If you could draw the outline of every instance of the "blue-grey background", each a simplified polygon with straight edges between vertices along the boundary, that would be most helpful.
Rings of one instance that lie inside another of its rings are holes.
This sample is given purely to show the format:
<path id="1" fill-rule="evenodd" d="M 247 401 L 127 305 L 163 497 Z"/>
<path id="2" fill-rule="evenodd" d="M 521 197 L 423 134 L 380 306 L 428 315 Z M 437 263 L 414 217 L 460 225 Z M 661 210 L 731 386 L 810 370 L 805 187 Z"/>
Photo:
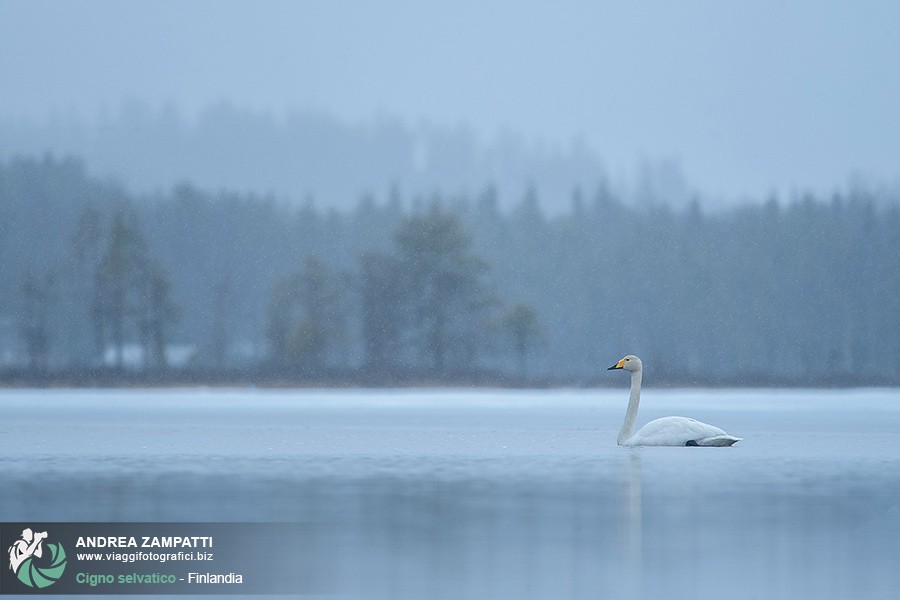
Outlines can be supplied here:
<path id="1" fill-rule="evenodd" d="M 898 581 L 898 397 L 894 388 L 822 390 L 822 386 L 895 384 L 900 373 L 900 170 L 900 13 L 893 2 L 620 3 L 460 2 L 441 6 L 411 2 L 64 2 L 0 0 L 0 374 L 8 388 L 0 392 L 0 516 L 7 521 L 282 521 L 331 524 L 321 552 L 349 598 L 646 598 L 726 595 L 736 598 L 895 598 Z M 648 367 L 641 421 L 670 414 L 696 416 L 745 439 L 732 449 L 618 448 L 613 442 L 624 411 L 625 391 L 385 390 L 25 389 L 28 385 L 371 383 L 611 383 L 601 370 L 627 352 L 640 353 Z M 421 247 L 400 244 L 438 224 L 457 251 L 440 257 L 463 270 L 458 285 L 423 308 L 420 280 L 391 286 L 414 273 Z M 699 382 L 710 384 L 801 383 L 818 389 L 656 389 Z M 434 345 L 421 317 L 432 319 L 455 299 L 454 323 Z M 509 338 L 516 326 L 531 336 L 523 354 Z M 452 346 L 456 362 L 430 360 L 436 348 Z"/>
<path id="2" fill-rule="evenodd" d="M 139 4 L 100 0 L 77 3 L 7 0 L 0 3 L 0 157 L 51 150 L 84 156 L 95 173 L 118 178 L 137 191 L 148 192 L 188 179 L 204 187 L 274 192 L 300 203 L 308 192 L 327 206 L 349 206 L 362 191 L 383 191 L 394 181 L 415 193 L 476 191 L 490 181 L 501 187 L 503 203 L 511 205 L 535 182 L 548 209 L 565 209 L 574 184 L 593 188 L 602 172 L 624 196 L 640 198 L 652 190 L 682 204 L 698 192 L 711 206 L 807 190 L 824 195 L 855 182 L 897 188 L 900 129 L 900 8 L 890 0 L 723 3 L 706 0 L 623 2 L 457 2 L 437 5 L 401 0 L 376 3 L 212 0 Z M 302 164 L 307 153 L 325 153 L 331 160 L 314 170 Z M 295 159 L 293 169 L 282 158 L 287 148 Z"/>
<path id="3" fill-rule="evenodd" d="M 139 3 L 0 1 L 0 348 L 0 377 L 7 382 L 121 384 L 123 378 L 100 369 L 131 370 L 143 381 L 407 384 L 440 381 L 527 385 L 596 383 L 598 370 L 629 351 L 652 362 L 660 381 L 685 385 L 882 385 L 900 382 L 900 175 L 894 158 L 900 154 L 900 13 L 893 2 L 660 2 L 461 2 L 441 6 L 396 0 L 361 7 L 357 2 L 209 1 Z"/>

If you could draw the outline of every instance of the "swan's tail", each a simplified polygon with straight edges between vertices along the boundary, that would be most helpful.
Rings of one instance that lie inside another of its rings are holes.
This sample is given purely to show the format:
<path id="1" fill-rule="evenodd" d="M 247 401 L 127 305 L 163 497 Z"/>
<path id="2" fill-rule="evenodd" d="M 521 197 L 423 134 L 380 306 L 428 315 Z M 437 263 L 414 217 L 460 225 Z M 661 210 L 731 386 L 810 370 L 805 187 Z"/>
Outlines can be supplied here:
<path id="1" fill-rule="evenodd" d="M 715 446 L 719 447 L 730 446 L 743 439 L 725 434 L 697 440 L 697 446 Z"/>

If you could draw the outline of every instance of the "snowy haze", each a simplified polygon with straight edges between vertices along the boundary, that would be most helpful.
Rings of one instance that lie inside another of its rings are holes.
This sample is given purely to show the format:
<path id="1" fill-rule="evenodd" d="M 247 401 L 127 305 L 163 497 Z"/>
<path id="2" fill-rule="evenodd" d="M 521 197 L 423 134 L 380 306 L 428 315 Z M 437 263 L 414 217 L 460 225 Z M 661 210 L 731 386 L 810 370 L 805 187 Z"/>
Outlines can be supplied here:
<path id="1" fill-rule="evenodd" d="M 202 117 L 224 101 L 246 117 L 251 133 L 229 135 L 225 145 L 245 146 L 260 120 L 289 130 L 290 115 L 317 115 L 338 129 L 329 139 L 390 123 L 409 147 L 400 154 L 410 165 L 356 173 L 347 188 L 319 189 L 313 180 L 305 191 L 320 197 L 384 190 L 390 181 L 446 188 L 448 180 L 473 193 L 494 179 L 508 194 L 520 194 L 530 182 L 552 193 L 551 203 L 569 202 L 556 190 L 581 184 L 591 189 L 604 177 L 638 190 L 637 180 L 650 178 L 676 201 L 697 191 L 708 201 L 754 199 L 801 190 L 827 194 L 854 177 L 897 186 L 900 143 L 900 5 L 893 2 L 667 2 L 660 0 L 633 3 L 459 2 L 439 5 L 391 0 L 380 2 L 181 2 L 127 3 L 97 0 L 76 3 L 4 0 L 0 5 L 0 120 L 2 157 L 49 150 L 83 155 L 93 169 L 141 189 L 167 187 L 183 177 L 207 185 L 298 195 L 303 189 L 279 181 L 280 174 L 230 168 L 227 176 L 194 166 L 189 152 L 177 158 L 179 168 L 116 147 L 101 129 L 130 127 L 124 100 L 143 102 L 156 120 L 175 113 L 183 137 L 193 140 Z M 451 168 L 418 180 L 404 176 L 428 158 L 422 139 L 440 154 L 463 154 Z M 545 183 L 541 170 L 566 181 Z M 141 146 L 123 134 L 115 143 Z M 510 153 L 520 158 L 509 168 Z"/>

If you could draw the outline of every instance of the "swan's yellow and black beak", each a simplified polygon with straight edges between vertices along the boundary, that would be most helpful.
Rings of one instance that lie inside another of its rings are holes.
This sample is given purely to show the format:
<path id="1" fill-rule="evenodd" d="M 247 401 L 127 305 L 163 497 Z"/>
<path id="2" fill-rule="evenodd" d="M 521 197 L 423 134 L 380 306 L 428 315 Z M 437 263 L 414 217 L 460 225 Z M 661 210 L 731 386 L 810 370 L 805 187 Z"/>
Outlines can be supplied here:
<path id="1" fill-rule="evenodd" d="M 622 369 L 625 363 L 626 359 L 624 358 L 623 358 L 614 365 L 608 368 L 607 370 L 611 370 Z"/>

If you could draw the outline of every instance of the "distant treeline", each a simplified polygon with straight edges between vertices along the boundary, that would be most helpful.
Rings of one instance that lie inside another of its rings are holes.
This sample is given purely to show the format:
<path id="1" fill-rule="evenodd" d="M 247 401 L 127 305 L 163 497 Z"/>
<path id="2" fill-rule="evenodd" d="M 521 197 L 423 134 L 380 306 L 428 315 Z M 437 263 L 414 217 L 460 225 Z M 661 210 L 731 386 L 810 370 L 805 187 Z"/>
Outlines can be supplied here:
<path id="1" fill-rule="evenodd" d="M 8 381 L 131 382 L 239 381 L 401 384 L 421 382 L 590 383 L 601 379 L 604 369 L 627 352 L 642 355 L 650 381 L 691 384 L 900 384 L 900 203 L 875 202 L 863 193 L 825 198 L 803 197 L 784 204 L 775 200 L 708 214 L 696 204 L 677 211 L 658 201 L 628 207 L 607 188 L 573 192 L 569 213 L 548 217 L 531 191 L 511 211 L 498 208 L 497 191 L 489 187 L 476 196 L 407 198 L 397 189 L 383 197 L 363 196 L 349 212 L 290 206 L 267 197 L 203 191 L 186 183 L 155 197 L 135 197 L 119 186 L 90 178 L 79 160 L 17 159 L 0 165 L 0 375 Z"/>
<path id="2" fill-rule="evenodd" d="M 193 119 L 185 116 L 174 104 L 157 109 L 134 99 L 90 119 L 63 112 L 45 121 L 13 118 L 0 112 L 0 162 L 21 155 L 39 155 L 47 150 L 58 156 L 80 156 L 94 173 L 113 174 L 128 182 L 131 192 L 148 193 L 189 180 L 198 188 L 272 192 L 296 206 L 309 196 L 327 200 L 328 206 L 352 210 L 360 193 L 369 190 L 385 191 L 393 183 L 407 191 L 457 194 L 463 190 L 478 190 L 483 182 L 491 182 L 501 189 L 500 204 L 507 208 L 533 182 L 543 193 L 544 207 L 565 209 L 572 183 L 595 181 L 604 168 L 599 158 L 584 142 L 561 145 L 535 143 L 511 132 L 500 133 L 489 141 L 466 127 L 444 127 L 422 123 L 412 125 L 386 115 L 349 124 L 323 112 L 291 111 L 279 116 L 222 103 L 201 109 Z M 643 195 L 665 189 L 670 200 L 681 201 L 690 195 L 680 169 L 675 161 L 641 162 L 637 182 Z"/>

